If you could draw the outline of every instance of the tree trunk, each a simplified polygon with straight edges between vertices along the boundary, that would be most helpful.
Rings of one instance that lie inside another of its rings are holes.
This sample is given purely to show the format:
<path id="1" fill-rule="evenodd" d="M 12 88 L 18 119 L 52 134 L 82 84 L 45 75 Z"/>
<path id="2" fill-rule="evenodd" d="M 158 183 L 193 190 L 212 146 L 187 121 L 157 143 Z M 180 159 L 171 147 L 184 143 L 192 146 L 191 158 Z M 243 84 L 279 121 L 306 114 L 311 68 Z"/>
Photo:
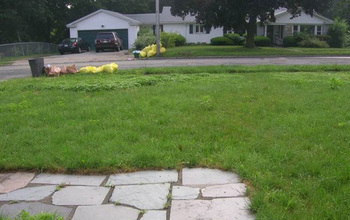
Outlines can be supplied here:
<path id="1" fill-rule="evenodd" d="M 247 25 L 247 32 L 246 47 L 249 48 L 254 48 L 255 46 L 254 39 L 257 26 L 257 17 L 255 16 L 250 16 L 250 19 L 248 24 Z"/>

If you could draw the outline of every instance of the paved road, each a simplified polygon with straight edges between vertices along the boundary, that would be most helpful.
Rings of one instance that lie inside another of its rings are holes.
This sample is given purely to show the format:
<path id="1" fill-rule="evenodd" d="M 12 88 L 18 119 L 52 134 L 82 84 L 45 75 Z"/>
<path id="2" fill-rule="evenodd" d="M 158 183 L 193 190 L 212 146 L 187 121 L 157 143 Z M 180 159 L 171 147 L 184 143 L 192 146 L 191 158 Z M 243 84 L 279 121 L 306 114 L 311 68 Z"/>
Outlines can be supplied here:
<path id="1" fill-rule="evenodd" d="M 345 64 L 350 65 L 350 57 L 281 57 L 259 58 L 206 58 L 184 59 L 149 59 L 133 60 L 133 55 L 125 55 L 124 52 L 111 52 L 103 53 L 87 52 L 89 53 L 75 54 L 69 54 L 62 56 L 58 55 L 45 57 L 45 64 L 49 64 L 61 66 L 75 64 L 79 68 L 89 65 L 97 66 L 112 62 L 116 62 L 119 66 L 120 69 L 125 69 L 145 67 L 161 67 L 184 66 L 197 66 L 220 65 L 265 65 L 269 64 L 276 65 L 308 65 L 331 64 Z M 30 68 L 27 60 L 20 60 L 9 66 L 0 67 L 0 80 L 4 80 L 14 78 L 26 77 L 31 76 Z"/>

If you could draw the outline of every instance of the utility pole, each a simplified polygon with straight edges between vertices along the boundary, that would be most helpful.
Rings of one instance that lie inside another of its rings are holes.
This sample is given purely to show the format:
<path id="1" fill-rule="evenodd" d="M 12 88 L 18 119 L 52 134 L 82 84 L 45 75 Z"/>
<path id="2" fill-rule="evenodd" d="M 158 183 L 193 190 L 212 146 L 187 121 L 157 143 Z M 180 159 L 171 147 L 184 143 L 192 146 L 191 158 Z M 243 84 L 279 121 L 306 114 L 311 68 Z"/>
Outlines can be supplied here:
<path id="1" fill-rule="evenodd" d="M 160 54 L 160 21 L 159 4 L 159 0 L 155 0 L 156 2 L 156 38 L 157 52 L 157 56 L 161 55 Z"/>

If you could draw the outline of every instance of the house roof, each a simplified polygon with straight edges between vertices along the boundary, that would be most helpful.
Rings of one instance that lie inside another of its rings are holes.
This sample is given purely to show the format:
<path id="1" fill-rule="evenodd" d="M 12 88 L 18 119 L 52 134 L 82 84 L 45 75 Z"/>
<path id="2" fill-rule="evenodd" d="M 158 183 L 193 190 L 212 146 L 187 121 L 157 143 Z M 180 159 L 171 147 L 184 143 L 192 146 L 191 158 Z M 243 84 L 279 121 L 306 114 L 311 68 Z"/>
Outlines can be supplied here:
<path id="1" fill-rule="evenodd" d="M 141 22 L 139 21 L 126 16 L 120 13 L 107 10 L 103 9 L 100 9 L 88 15 L 70 23 L 66 25 L 68 28 L 72 28 L 76 27 L 77 23 L 78 23 L 91 17 L 92 17 L 97 14 L 101 13 L 105 13 L 117 18 L 127 21 L 130 25 L 141 25 Z"/>
<path id="2" fill-rule="evenodd" d="M 196 19 L 195 16 L 189 16 L 191 15 L 186 16 L 183 20 L 181 17 L 173 16 L 170 11 L 171 7 L 169 6 L 164 6 L 162 12 L 161 14 L 160 12 L 160 23 L 163 24 L 167 24 L 186 23 L 196 23 Z M 151 13 L 149 14 L 123 14 L 126 16 L 133 19 L 138 21 L 144 24 L 150 24 L 148 25 L 156 24 L 156 15 L 155 13 Z"/>
<path id="3" fill-rule="evenodd" d="M 275 14 L 276 20 L 280 17 L 285 16 L 283 15 L 291 14 L 289 13 L 287 8 L 280 8 L 276 10 L 275 9 Z M 325 21 L 326 24 L 332 24 L 333 22 L 334 21 L 321 15 L 315 12 L 313 15 L 314 16 L 320 19 Z M 257 21 L 260 22 L 260 20 Z"/>

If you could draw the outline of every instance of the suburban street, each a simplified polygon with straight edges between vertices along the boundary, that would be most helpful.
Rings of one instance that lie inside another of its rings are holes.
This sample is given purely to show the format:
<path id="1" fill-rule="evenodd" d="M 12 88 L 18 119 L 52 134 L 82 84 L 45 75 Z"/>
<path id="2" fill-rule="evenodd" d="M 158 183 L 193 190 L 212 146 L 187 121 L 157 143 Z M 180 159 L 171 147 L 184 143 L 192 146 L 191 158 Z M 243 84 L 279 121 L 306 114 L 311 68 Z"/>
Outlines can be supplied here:
<path id="1" fill-rule="evenodd" d="M 56 65 L 60 67 L 75 64 L 77 68 L 91 65 L 94 66 L 98 66 L 112 62 L 118 63 L 120 69 L 127 69 L 149 67 L 163 67 L 186 66 L 199 66 L 222 65 L 316 65 L 329 64 L 350 65 L 350 57 L 314 57 L 316 56 L 308 57 L 279 57 L 239 58 L 232 57 L 220 58 L 198 58 L 186 59 L 182 58 L 166 59 L 161 58 L 159 59 L 134 59 L 132 54 L 126 55 L 122 52 L 107 52 L 103 53 L 88 52 L 80 54 L 76 54 L 56 55 L 44 57 L 45 64 Z M 11 65 L 0 67 L 0 80 L 5 80 L 14 78 L 31 77 L 31 71 L 27 60 L 18 60 Z"/>

